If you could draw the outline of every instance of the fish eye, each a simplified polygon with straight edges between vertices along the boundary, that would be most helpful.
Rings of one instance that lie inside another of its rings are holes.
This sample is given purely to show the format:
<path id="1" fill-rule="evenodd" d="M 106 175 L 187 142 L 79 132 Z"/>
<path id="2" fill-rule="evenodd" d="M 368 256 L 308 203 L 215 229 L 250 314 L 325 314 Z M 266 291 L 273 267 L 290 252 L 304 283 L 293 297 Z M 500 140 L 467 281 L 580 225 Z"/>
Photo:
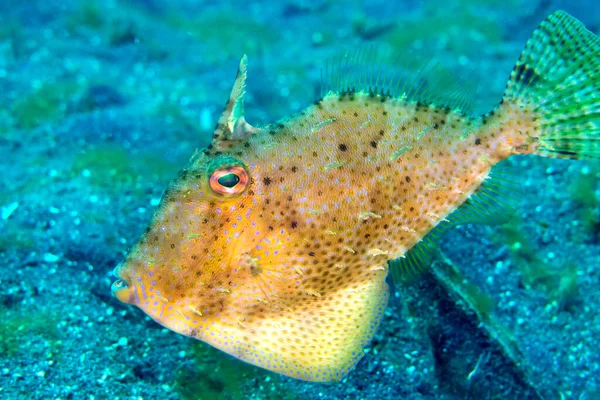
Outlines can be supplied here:
<path id="1" fill-rule="evenodd" d="M 248 172 L 242 166 L 232 166 L 215 170 L 211 175 L 209 181 L 211 189 L 218 194 L 228 196 L 236 195 L 242 193 L 245 189 L 249 180 Z"/>

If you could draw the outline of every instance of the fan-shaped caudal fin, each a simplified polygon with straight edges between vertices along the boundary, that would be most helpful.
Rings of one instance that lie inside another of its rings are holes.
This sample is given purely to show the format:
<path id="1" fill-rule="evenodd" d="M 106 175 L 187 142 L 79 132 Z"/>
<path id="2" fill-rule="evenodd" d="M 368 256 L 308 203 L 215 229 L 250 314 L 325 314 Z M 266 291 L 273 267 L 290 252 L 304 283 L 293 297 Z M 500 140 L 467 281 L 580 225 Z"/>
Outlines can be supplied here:
<path id="1" fill-rule="evenodd" d="M 509 80 L 501 108 L 518 115 L 517 119 L 526 122 L 516 126 L 514 141 L 514 153 L 532 153 L 547 157 L 581 159 L 600 159 L 600 38 L 589 31 L 579 21 L 562 11 L 557 11 L 551 15 L 536 29 L 516 64 Z"/>

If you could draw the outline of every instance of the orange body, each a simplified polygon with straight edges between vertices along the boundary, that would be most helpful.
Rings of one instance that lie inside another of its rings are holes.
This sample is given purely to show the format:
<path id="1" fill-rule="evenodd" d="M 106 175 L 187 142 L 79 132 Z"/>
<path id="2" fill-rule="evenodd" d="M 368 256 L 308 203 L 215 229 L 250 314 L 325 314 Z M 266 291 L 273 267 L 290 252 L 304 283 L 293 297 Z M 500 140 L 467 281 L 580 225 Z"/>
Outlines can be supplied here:
<path id="1" fill-rule="evenodd" d="M 486 121 L 466 118 L 450 110 L 368 94 L 350 94 L 330 95 L 298 115 L 259 130 L 242 124 L 220 137 L 218 132 L 212 147 L 194 157 L 166 193 L 152 226 L 116 272 L 130 287 L 118 295 L 140 307 L 160 323 L 180 333 L 199 338 L 242 359 L 291 376 L 312 380 L 336 380 L 353 367 L 378 324 L 387 299 L 387 261 L 401 257 L 471 194 L 483 182 L 493 164 L 513 153 L 524 141 L 515 131 L 535 131 L 531 120 L 514 118 L 517 109 L 507 106 Z M 208 175 L 215 164 L 240 164 L 246 169 L 251 180 L 241 195 L 230 198 L 211 193 Z"/>

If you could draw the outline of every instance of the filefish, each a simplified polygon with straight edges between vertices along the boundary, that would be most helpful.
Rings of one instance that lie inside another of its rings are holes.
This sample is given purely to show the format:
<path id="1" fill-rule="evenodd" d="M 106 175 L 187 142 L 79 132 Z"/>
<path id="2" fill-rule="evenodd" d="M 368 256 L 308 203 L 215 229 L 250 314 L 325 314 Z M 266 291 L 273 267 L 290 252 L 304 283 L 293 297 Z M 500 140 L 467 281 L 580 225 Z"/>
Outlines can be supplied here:
<path id="1" fill-rule="evenodd" d="M 488 214 L 502 185 L 493 186 L 492 169 L 498 162 L 518 153 L 570 159 L 600 159 L 600 39 L 567 13 L 559 11 L 548 17 L 535 31 L 513 69 L 500 105 L 485 115 L 471 116 L 461 109 L 462 100 L 447 105 L 437 101 L 434 90 L 406 90 L 390 96 L 376 72 L 346 70 L 340 65 L 359 65 L 360 56 L 340 63 L 326 74 L 334 79 L 324 97 L 297 114 L 259 128 L 246 123 L 243 106 L 247 58 L 242 58 L 233 88 L 208 147 L 197 151 L 166 190 L 149 227 L 116 268 L 112 293 L 122 302 L 135 305 L 164 327 L 207 343 L 246 362 L 291 377 L 309 381 L 337 381 L 347 375 L 359 361 L 379 325 L 388 299 L 386 279 L 391 267 L 401 274 L 408 261 L 411 268 L 426 268 L 429 258 L 424 255 L 440 229 Z"/>

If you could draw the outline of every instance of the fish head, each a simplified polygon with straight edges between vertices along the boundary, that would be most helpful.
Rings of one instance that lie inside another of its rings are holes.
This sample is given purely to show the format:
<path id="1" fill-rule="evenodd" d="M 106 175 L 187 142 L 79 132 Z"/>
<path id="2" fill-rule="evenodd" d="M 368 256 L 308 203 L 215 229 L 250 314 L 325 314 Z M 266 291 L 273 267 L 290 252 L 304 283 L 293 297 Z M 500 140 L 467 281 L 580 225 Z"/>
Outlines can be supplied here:
<path id="1" fill-rule="evenodd" d="M 259 229 L 252 205 L 254 183 L 249 170 L 251 165 L 256 169 L 255 156 L 247 148 L 247 138 L 260 130 L 245 123 L 242 106 L 246 70 L 244 57 L 241 64 L 232 93 L 214 133 L 212 143 L 204 150 L 193 155 L 188 164 L 170 184 L 165 191 L 151 223 L 137 243 L 130 249 L 123 262 L 115 268 L 114 275 L 119 279 L 112 285 L 112 292 L 119 301 L 137 306 L 162 325 L 181 333 L 190 334 L 189 316 L 209 318 L 226 307 L 228 296 L 235 284 L 245 278 L 239 273 L 251 258 L 247 253 L 256 245 Z"/>
<path id="2" fill-rule="evenodd" d="M 314 179 L 308 173 L 317 173 L 318 169 L 289 163 L 306 152 L 293 135 L 284 135 L 282 130 L 311 130 L 302 122 L 284 127 L 279 124 L 259 129 L 251 126 L 244 120 L 242 103 L 247 62 L 243 57 L 232 92 L 216 128 L 211 145 L 196 154 L 167 189 L 149 227 L 114 272 L 118 280 L 113 284 L 112 292 L 119 301 L 137 306 L 153 319 L 169 329 L 205 342 L 249 363 L 296 378 L 312 381 L 330 381 L 342 379 L 361 358 L 379 323 L 387 300 L 386 269 L 369 266 L 362 271 L 357 270 L 350 259 L 360 259 L 334 232 L 323 233 L 324 215 L 316 210 L 322 208 L 324 192 L 316 189 L 316 185 L 329 185 L 330 178 L 322 176 Z M 339 193 L 332 193 L 329 200 L 331 204 Z M 349 218 L 358 223 L 357 214 Z"/>
<path id="3" fill-rule="evenodd" d="M 122 302 L 137 305 L 159 322 L 168 325 L 171 317 L 167 311 L 174 303 L 182 303 L 189 308 L 205 309 L 221 296 L 206 296 L 214 288 L 216 293 L 225 292 L 232 283 L 225 272 L 238 263 L 239 253 L 244 251 L 251 222 L 250 215 L 244 210 L 248 210 L 249 196 L 244 194 L 251 184 L 246 165 L 236 158 L 224 156 L 210 157 L 203 154 L 198 156 L 182 171 L 165 192 L 151 224 L 114 272 L 119 279 L 112 287 L 113 294 Z M 195 306 L 188 305 L 192 295 Z M 198 303 L 199 294 L 203 300 Z"/>

